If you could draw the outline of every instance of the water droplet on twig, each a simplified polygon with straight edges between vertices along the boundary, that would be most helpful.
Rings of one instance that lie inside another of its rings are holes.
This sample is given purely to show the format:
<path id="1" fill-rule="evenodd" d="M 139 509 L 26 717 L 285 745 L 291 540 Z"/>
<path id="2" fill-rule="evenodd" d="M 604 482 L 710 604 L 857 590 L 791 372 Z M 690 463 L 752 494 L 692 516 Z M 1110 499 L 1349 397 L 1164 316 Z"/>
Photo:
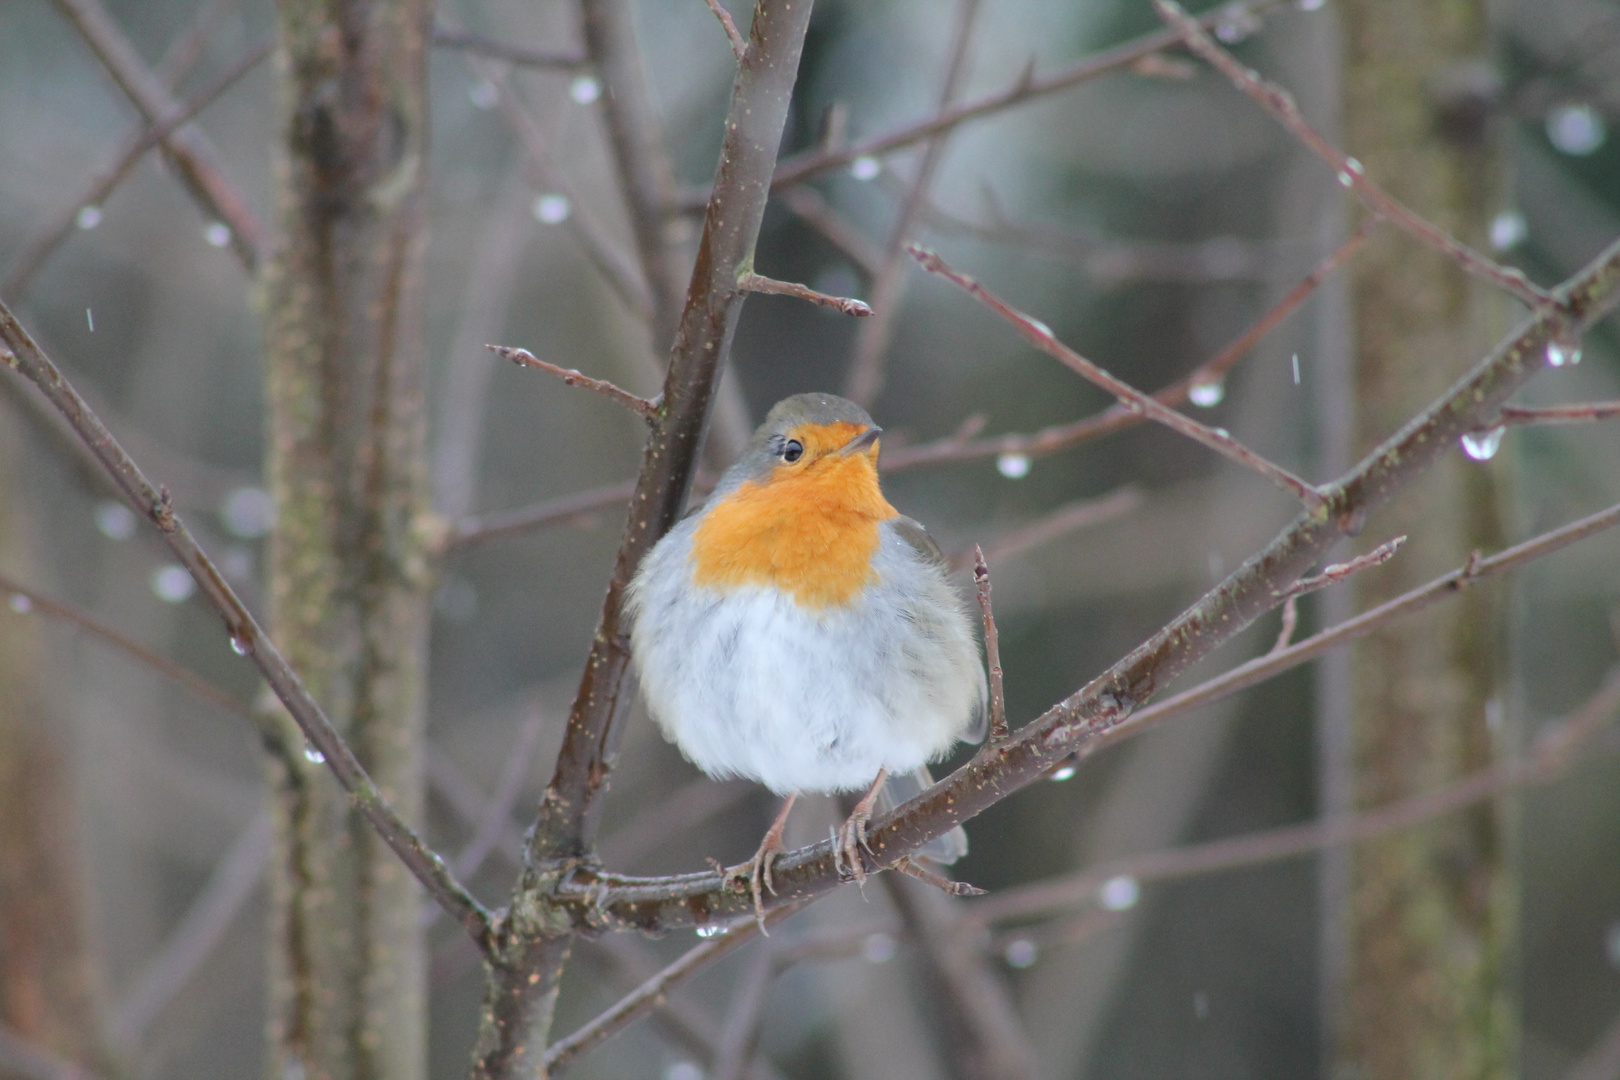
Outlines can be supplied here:
<path id="1" fill-rule="evenodd" d="M 1498 426 L 1488 430 L 1465 433 L 1461 438 L 1461 446 L 1466 455 L 1474 460 L 1485 461 L 1491 459 L 1498 452 L 1505 433 L 1505 427 Z"/>

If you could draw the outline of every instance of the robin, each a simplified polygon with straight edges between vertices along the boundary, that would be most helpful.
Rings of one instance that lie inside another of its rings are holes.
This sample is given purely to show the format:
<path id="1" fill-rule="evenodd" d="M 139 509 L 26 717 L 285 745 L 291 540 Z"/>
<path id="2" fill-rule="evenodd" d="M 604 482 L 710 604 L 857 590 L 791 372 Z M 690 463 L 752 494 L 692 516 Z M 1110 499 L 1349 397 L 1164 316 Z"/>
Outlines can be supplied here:
<path id="1" fill-rule="evenodd" d="M 627 595 L 633 660 L 651 717 L 689 760 L 712 778 L 747 777 L 786 797 L 754 857 L 732 874 L 747 881 L 759 917 L 788 815 L 799 792 L 866 792 L 835 837 L 835 863 L 864 883 L 865 829 L 888 779 L 890 806 L 932 784 L 925 765 L 944 756 L 960 740 L 982 740 L 986 721 L 986 681 L 973 621 L 947 577 L 946 563 L 921 525 L 900 513 L 883 498 L 876 467 L 881 430 L 860 406 L 829 394 L 800 394 L 777 403 L 701 509 L 673 528 L 642 561 Z M 946 863 L 966 852 L 966 836 L 958 829 L 922 852 Z"/>

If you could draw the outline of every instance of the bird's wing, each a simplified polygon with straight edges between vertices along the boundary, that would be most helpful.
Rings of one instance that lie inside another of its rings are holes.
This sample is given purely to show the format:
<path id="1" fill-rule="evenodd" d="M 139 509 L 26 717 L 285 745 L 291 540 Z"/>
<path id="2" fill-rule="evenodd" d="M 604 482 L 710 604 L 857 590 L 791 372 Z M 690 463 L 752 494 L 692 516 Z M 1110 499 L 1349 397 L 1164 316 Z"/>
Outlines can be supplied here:
<path id="1" fill-rule="evenodd" d="M 937 568 L 942 575 L 949 575 L 950 568 L 938 546 L 920 523 L 908 517 L 900 516 L 889 522 L 896 534 L 910 546 L 925 562 Z M 989 708 L 987 689 L 981 677 L 981 696 L 966 728 L 960 736 L 965 741 L 976 744 L 983 741 L 987 733 Z"/>

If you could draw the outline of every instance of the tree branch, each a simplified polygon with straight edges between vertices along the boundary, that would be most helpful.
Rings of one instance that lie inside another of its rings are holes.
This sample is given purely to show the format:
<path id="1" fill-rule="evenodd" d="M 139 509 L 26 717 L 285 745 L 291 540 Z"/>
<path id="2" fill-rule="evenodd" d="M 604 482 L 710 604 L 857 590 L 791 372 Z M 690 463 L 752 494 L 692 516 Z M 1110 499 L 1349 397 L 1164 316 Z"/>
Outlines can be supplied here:
<path id="1" fill-rule="evenodd" d="M 1007 454 L 1044 455 L 1145 422 L 1146 416 L 1116 404 L 1103 412 L 1070 424 L 1057 425 L 1031 435 L 1011 434 L 978 440 L 959 434 L 934 443 L 896 449 L 885 453 L 883 468 L 890 471 Z M 1153 399 L 1170 408 L 1186 403 L 1193 387 L 1220 383 L 1233 366 L 1263 338 L 1303 303 L 1328 276 L 1354 256 L 1380 222 L 1370 217 L 1336 250 L 1245 331 L 1215 355 L 1181 379 L 1156 392 Z"/>
<path id="2" fill-rule="evenodd" d="M 1202 425 L 1125 383 L 1057 341 L 1049 327 L 1005 303 L 977 281 L 951 268 L 935 253 L 913 246 L 911 250 L 923 267 L 953 282 L 1015 327 L 1031 344 L 1062 362 L 1095 385 L 1114 395 L 1126 410 L 1137 413 L 1211 449 L 1276 484 L 1315 510 L 1323 506 L 1323 497 L 1317 488 L 1250 450 L 1222 430 Z"/>
<path id="3" fill-rule="evenodd" d="M 608 381 L 591 378 L 574 369 L 567 369 L 537 358 L 526 349 L 486 344 L 485 347 L 518 366 L 540 370 L 559 377 L 566 386 L 579 386 L 592 391 L 622 406 L 650 424 L 657 416 L 659 404 L 655 401 L 637 396 Z"/>
<path id="4" fill-rule="evenodd" d="M 1198 20 L 1193 19 L 1173 0 L 1152 0 L 1158 13 L 1180 36 L 1189 49 L 1222 72 L 1335 171 L 1340 183 L 1352 190 L 1371 211 L 1387 219 L 1429 247 L 1454 260 L 1464 271 L 1491 282 L 1536 309 L 1556 302 L 1554 295 L 1534 285 L 1517 268 L 1505 267 L 1460 242 L 1394 198 L 1367 176 L 1361 163 L 1339 151 L 1306 122 L 1289 92 L 1263 79 L 1235 59 L 1210 37 Z"/>
<path id="5" fill-rule="evenodd" d="M 311 744 L 317 749 L 358 810 L 429 893 L 463 928 L 481 949 L 488 948 L 489 916 L 475 898 L 452 876 L 445 864 L 394 810 L 304 686 L 173 509 L 167 490 L 155 488 L 4 304 L 0 302 L 0 360 L 35 384 L 66 418 L 133 506 L 141 507 L 162 534 L 171 551 L 194 578 L 204 596 L 221 615 L 234 650 L 252 660 Z"/>
<path id="6" fill-rule="evenodd" d="M 265 231 L 243 196 L 226 177 L 213 144 L 200 129 L 184 126 L 162 138 L 164 150 L 194 200 L 210 219 L 227 224 L 231 233 L 231 246 L 250 274 L 255 274 L 268 247 Z M 100 0 L 54 0 L 58 9 L 76 28 L 113 79 L 150 125 L 160 125 L 165 117 L 184 108 L 174 100 L 159 78 L 149 69 Z"/>
<path id="7" fill-rule="evenodd" d="M 866 317 L 874 314 L 873 309 L 858 299 L 833 296 L 819 292 L 801 284 L 777 280 L 750 272 L 739 279 L 739 287 L 750 292 L 789 296 L 837 311 L 842 314 L 855 317 Z"/>

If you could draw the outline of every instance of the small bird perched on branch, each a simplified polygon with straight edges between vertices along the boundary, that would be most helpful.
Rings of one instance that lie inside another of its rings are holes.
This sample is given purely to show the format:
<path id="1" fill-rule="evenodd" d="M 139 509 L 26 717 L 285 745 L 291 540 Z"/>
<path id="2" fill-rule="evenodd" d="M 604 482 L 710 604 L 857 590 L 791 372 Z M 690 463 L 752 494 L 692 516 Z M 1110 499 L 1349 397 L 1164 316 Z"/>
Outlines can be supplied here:
<path id="1" fill-rule="evenodd" d="M 972 621 L 948 579 L 945 561 L 920 524 L 899 514 L 881 494 L 876 466 L 880 428 L 853 402 L 827 394 L 801 394 L 778 402 L 702 508 L 672 529 L 644 559 L 627 593 L 633 658 L 650 715 L 687 758 L 712 777 L 746 776 L 787 797 L 752 860 L 732 873 L 746 878 L 760 919 L 787 817 L 798 793 L 868 790 L 839 832 L 834 855 L 839 867 L 864 882 L 865 827 L 883 791 L 891 806 L 932 784 L 925 765 L 944 756 L 960 740 L 982 740 L 986 723 L 986 680 Z M 966 838 L 959 828 L 921 851 L 945 863 L 966 853 Z"/>

